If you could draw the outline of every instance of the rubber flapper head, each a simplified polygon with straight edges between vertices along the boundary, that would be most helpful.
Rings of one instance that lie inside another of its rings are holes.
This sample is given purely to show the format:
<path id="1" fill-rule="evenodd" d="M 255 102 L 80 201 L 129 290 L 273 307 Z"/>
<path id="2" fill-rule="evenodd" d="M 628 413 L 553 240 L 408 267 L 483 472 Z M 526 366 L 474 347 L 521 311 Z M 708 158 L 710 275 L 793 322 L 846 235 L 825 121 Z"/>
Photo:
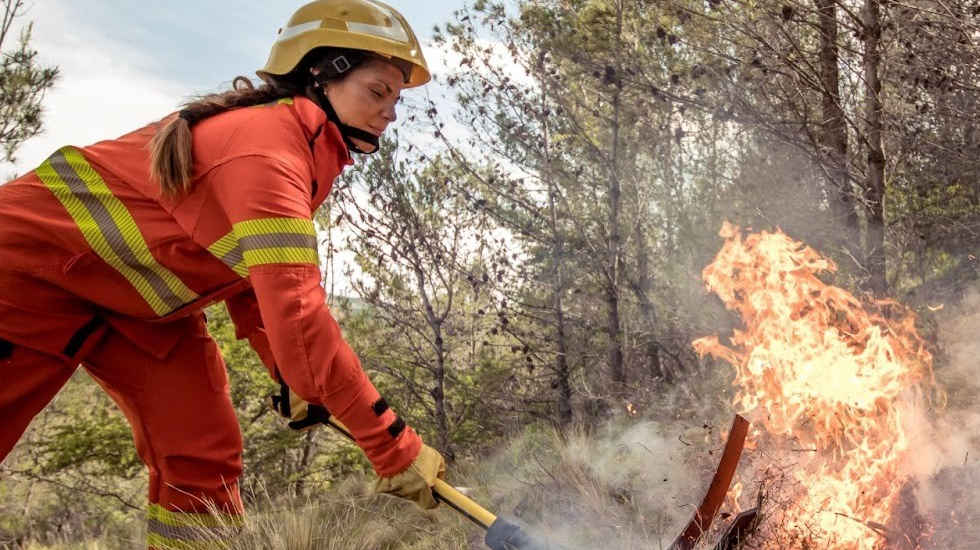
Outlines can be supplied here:
<path id="1" fill-rule="evenodd" d="M 485 544 L 493 550 L 564 550 L 562 547 L 532 538 L 517 525 L 499 517 L 488 529 L 485 538 Z"/>

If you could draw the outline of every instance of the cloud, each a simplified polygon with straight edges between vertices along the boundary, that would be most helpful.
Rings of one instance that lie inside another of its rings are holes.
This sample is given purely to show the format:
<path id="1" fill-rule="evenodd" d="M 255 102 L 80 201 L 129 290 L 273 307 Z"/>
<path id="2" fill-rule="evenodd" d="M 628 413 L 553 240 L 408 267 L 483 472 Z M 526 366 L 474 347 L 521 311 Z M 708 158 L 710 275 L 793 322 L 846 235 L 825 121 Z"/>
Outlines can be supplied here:
<path id="1" fill-rule="evenodd" d="M 0 172 L 5 177 L 13 173 L 21 174 L 32 169 L 52 152 L 63 145 L 85 145 L 100 140 L 113 138 L 160 118 L 175 109 L 181 100 L 194 92 L 186 84 L 142 69 L 153 66 L 152 57 L 132 45 L 117 40 L 100 29 L 73 18 L 65 7 L 55 3 L 45 8 L 44 18 L 36 18 L 37 12 L 30 12 L 18 22 L 23 25 L 35 18 L 31 47 L 37 51 L 40 64 L 58 66 L 62 74 L 53 89 L 49 90 L 44 101 L 44 133 L 24 143 L 18 152 L 16 164 L 4 163 Z M 11 48 L 14 41 L 8 37 L 5 49 Z"/>

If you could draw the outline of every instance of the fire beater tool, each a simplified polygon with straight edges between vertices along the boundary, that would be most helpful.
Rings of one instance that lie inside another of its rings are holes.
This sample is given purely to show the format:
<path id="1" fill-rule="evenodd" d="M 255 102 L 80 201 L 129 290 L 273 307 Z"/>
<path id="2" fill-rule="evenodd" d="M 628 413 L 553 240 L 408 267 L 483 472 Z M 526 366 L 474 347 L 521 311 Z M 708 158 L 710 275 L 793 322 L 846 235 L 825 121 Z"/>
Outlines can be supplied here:
<path id="1" fill-rule="evenodd" d="M 517 525 L 490 512 L 443 480 L 437 479 L 432 489 L 435 497 L 486 530 L 485 544 L 493 550 L 567 550 L 560 546 L 533 538 Z M 668 550 L 692 550 L 709 526 L 722 503 L 730 485 L 741 454 L 749 423 L 740 416 L 736 416 L 717 470 L 705 498 L 687 527 Z M 755 519 L 757 510 L 753 509 L 737 516 L 713 550 L 734 550 Z M 353 442 L 353 437 L 347 428 L 331 415 L 325 423 Z"/>
<path id="2" fill-rule="evenodd" d="M 486 530 L 485 543 L 493 550 L 567 550 L 559 546 L 536 539 L 527 534 L 517 525 L 495 515 L 481 506 L 454 487 L 441 479 L 437 479 L 432 489 L 435 497 Z M 353 436 L 342 423 L 330 415 L 326 423 L 344 436 L 353 441 Z"/>

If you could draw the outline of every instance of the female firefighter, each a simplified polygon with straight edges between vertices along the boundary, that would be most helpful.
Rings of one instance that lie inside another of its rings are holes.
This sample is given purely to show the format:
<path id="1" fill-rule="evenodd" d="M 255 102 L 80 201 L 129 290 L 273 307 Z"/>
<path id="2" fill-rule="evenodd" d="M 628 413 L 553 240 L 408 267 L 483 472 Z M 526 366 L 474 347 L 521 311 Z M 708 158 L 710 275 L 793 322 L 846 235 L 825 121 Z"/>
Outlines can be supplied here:
<path id="1" fill-rule="evenodd" d="M 205 326 L 202 307 L 225 300 L 239 338 L 247 338 L 273 376 L 294 392 L 277 401 L 277 408 L 301 427 L 317 420 L 323 406 L 352 432 L 379 476 L 377 490 L 407 498 L 426 508 L 436 506 L 430 487 L 444 471 L 444 460 L 393 412 L 371 384 L 325 304 L 312 216 L 354 153 L 375 152 L 379 136 L 394 119 L 400 90 L 424 84 L 431 78 L 415 35 L 399 12 L 375 0 L 318 0 L 301 7 L 280 31 L 265 67 L 257 73 L 265 83 L 257 88 L 240 76 L 230 91 L 189 103 L 178 113 L 119 138 L 84 147 L 63 147 L 30 173 L 0 187 L 0 426 L 0 460 L 7 455 L 33 417 L 50 401 L 81 363 L 117 403 L 128 418 L 139 454 L 149 468 L 149 547 L 203 548 L 213 535 L 201 526 L 239 522 L 242 509 L 237 483 L 241 470 L 242 439 L 230 399 L 225 365 Z M 216 507 L 226 516 L 222 522 L 202 522 L 202 513 Z"/>

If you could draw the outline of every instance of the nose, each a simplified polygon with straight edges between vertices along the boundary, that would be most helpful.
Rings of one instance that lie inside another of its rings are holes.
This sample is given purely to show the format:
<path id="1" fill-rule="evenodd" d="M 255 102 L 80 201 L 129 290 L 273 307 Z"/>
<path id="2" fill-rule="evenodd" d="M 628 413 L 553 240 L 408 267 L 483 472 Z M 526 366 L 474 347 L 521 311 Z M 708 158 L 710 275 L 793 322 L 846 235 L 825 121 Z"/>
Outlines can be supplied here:
<path id="1" fill-rule="evenodd" d="M 388 105 L 383 114 L 383 117 L 390 123 L 397 121 L 397 115 L 395 107 L 397 104 L 393 103 Z"/>

